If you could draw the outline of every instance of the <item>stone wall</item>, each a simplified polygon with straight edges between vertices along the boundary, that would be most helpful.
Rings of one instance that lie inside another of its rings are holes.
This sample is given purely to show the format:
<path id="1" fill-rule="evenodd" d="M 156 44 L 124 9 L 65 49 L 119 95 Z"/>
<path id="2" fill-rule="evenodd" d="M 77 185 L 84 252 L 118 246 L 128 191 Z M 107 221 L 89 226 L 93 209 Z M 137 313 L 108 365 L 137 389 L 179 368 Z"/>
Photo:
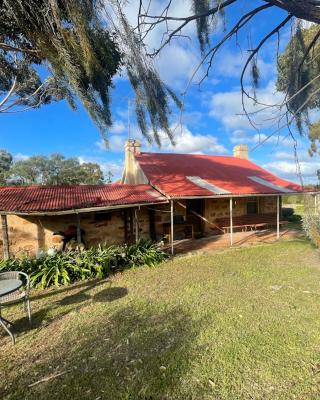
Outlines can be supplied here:
<path id="1" fill-rule="evenodd" d="M 223 198 L 219 199 L 204 199 L 204 217 L 209 221 L 214 223 L 216 219 L 229 217 L 229 211 L 230 203 L 228 198 Z M 163 224 L 170 224 L 170 204 L 165 204 L 163 205 L 154 206 L 157 211 L 155 213 L 155 222 L 157 237 L 159 240 L 163 238 Z M 277 203 L 276 196 L 258 197 L 258 209 L 260 214 L 276 213 L 277 207 Z M 233 216 L 242 216 L 247 214 L 247 201 L 251 198 L 235 198 L 233 202 L 234 206 L 233 211 Z M 178 203 L 186 205 L 186 201 L 184 200 L 174 201 L 174 215 L 181 215 L 186 217 L 186 209 Z M 208 223 L 204 223 L 204 232 L 208 234 L 213 232 L 213 226 Z M 180 227 L 176 224 L 175 231 Z"/>
<path id="2" fill-rule="evenodd" d="M 46 250 L 51 247 L 57 247 L 61 246 L 62 237 L 59 235 L 53 235 L 54 232 L 64 232 L 71 226 L 76 226 L 77 222 L 76 215 L 44 216 L 23 216 L 8 215 L 8 222 L 10 253 L 17 256 L 28 255 L 34 255 L 40 249 Z M 81 224 L 81 228 L 84 232 L 83 238 L 87 247 L 96 246 L 103 243 L 110 244 L 119 244 L 125 242 L 124 210 L 120 210 L 107 213 L 84 213 L 80 215 Z M 150 210 L 154 208 L 154 224 L 157 241 L 163 239 L 163 224 L 170 224 L 170 204 L 164 204 L 160 205 L 143 207 L 138 211 L 139 229 L 139 238 L 150 239 Z M 213 223 L 218 218 L 229 217 L 229 199 L 205 199 L 205 206 L 204 217 Z M 262 197 L 258 198 L 259 204 L 259 213 L 276 213 L 276 197 Z M 246 215 L 246 207 L 247 199 L 243 198 L 234 199 L 234 207 L 233 212 L 234 216 Z M 174 201 L 174 214 L 186 217 L 186 209 Z M 205 222 L 204 227 L 205 233 L 212 233 L 212 226 Z M 2 255 L 2 234 L 0 225 L 0 250 Z M 186 202 L 183 200 L 178 201 L 185 206 Z"/>
<path id="3" fill-rule="evenodd" d="M 205 211 L 204 215 L 206 219 L 214 223 L 216 219 L 229 217 L 230 213 L 230 200 L 227 198 L 223 199 L 205 199 Z M 259 214 L 268 214 L 277 212 L 277 196 L 266 196 L 264 197 L 257 197 L 258 203 L 258 210 Z M 250 198 L 235 198 L 233 201 L 233 217 L 247 215 L 247 202 L 250 201 Z M 206 222 L 205 227 L 205 232 L 210 233 L 212 226 Z"/>
<path id="4" fill-rule="evenodd" d="M 55 232 L 65 232 L 71 226 L 75 227 L 77 223 L 76 215 L 38 216 L 25 216 L 7 215 L 9 236 L 10 254 L 18 256 L 29 255 L 35 255 L 38 250 L 47 250 L 51 247 L 60 248 L 63 237 L 60 235 L 54 235 Z M 107 213 L 84 213 L 80 215 L 80 220 L 81 230 L 84 232 L 83 239 L 87 247 L 96 246 L 103 243 L 110 244 L 120 244 L 125 242 L 124 210 L 118 211 L 111 211 Z M 146 208 L 142 208 L 138 211 L 139 229 L 139 236 L 146 239 L 149 238 L 149 216 Z M 0 227 L 0 251 L 2 256 L 2 232 Z"/>
<path id="5" fill-rule="evenodd" d="M 265 197 L 261 197 L 260 200 L 259 204 L 260 206 L 260 212 L 263 214 L 277 213 L 277 197 L 275 196 L 267 196 Z"/>
<path id="6" fill-rule="evenodd" d="M 171 218 L 170 208 L 170 204 L 164 204 L 160 205 L 154 206 L 155 212 L 155 224 L 156 236 L 157 240 L 162 240 L 164 236 L 164 231 L 163 224 L 170 224 Z M 174 214 L 175 216 L 180 215 L 185 217 L 186 215 L 186 209 L 177 202 L 174 202 Z M 181 200 L 178 202 L 185 206 L 186 203 L 185 200 Z"/>

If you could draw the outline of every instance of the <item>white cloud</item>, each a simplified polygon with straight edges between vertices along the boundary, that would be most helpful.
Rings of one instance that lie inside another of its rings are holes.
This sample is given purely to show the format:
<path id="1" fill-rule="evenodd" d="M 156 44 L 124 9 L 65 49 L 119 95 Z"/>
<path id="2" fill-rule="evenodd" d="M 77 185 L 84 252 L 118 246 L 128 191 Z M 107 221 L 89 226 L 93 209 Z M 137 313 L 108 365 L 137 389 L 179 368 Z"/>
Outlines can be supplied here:
<path id="1" fill-rule="evenodd" d="M 170 31 L 178 27 L 181 23 L 181 21 L 168 21 L 157 25 L 151 30 L 145 38 L 144 43 L 148 46 L 150 50 L 159 47 L 164 39 L 167 28 Z M 185 0 L 176 0 L 170 4 L 169 15 L 172 17 L 182 17 L 190 15 L 190 7 L 187 7 Z M 129 1 L 124 4 L 123 9 L 130 24 L 133 28 L 137 26 L 137 18 L 139 6 L 139 1 Z M 163 0 L 152 0 L 148 7 L 148 15 L 161 15 L 166 4 L 164 4 Z M 192 36 L 196 34 L 195 22 L 191 22 L 184 27 L 181 33 L 186 36 Z M 145 29 L 149 29 L 149 25 L 146 25 Z"/>
<path id="2" fill-rule="evenodd" d="M 248 53 L 244 52 L 232 52 L 229 50 L 224 49 L 219 52 L 216 60 L 213 66 L 213 70 L 216 75 L 221 77 L 234 78 L 239 79 L 243 68 L 248 57 Z M 264 79 L 269 79 L 273 75 L 275 67 L 274 63 L 268 63 L 260 56 L 257 63 L 260 75 Z M 247 72 L 245 76 L 245 81 L 251 81 L 250 71 L 250 67 L 248 67 Z"/>
<path id="3" fill-rule="evenodd" d="M 242 144 L 251 143 L 252 141 L 252 135 L 251 135 L 246 131 L 239 129 L 235 129 L 231 134 L 230 139 L 231 143 L 238 144 Z"/>
<path id="4" fill-rule="evenodd" d="M 190 47 L 183 46 L 177 43 L 171 45 L 164 48 L 160 56 L 156 62 L 157 70 L 158 70 L 162 80 L 168 84 L 176 88 L 185 89 L 185 88 L 195 69 L 199 61 L 199 56 L 197 50 Z"/>
<path id="5" fill-rule="evenodd" d="M 209 135 L 197 134 L 193 134 L 188 128 L 183 126 L 178 128 L 174 131 L 175 146 L 172 145 L 167 137 L 163 134 L 161 135 L 162 139 L 162 145 L 161 150 L 164 151 L 179 153 L 196 153 L 200 154 L 204 152 L 209 153 L 219 154 L 227 152 L 226 148 L 222 145 L 218 143 L 218 139 L 216 137 Z"/>
<path id="6" fill-rule="evenodd" d="M 311 163 L 318 162 L 319 158 L 319 157 L 316 156 L 312 158 L 309 154 L 307 148 L 303 147 L 299 148 L 298 148 L 297 154 L 299 163 L 300 162 L 305 161 L 303 162 Z M 295 153 L 293 148 L 292 151 L 277 151 L 273 153 L 273 157 L 277 160 L 284 160 L 295 161 L 296 158 Z"/>
<path id="7" fill-rule="evenodd" d="M 264 134 L 255 134 L 253 137 L 253 143 L 259 144 L 258 143 L 278 145 L 281 146 L 292 146 L 292 148 L 294 143 L 291 137 L 290 137 L 282 135 L 276 135 L 276 134 L 269 137 L 268 135 Z"/>
<path id="8" fill-rule="evenodd" d="M 299 174 L 296 162 L 293 160 L 283 160 L 281 161 L 273 161 L 266 164 L 262 166 L 269 171 L 277 175 L 287 179 L 299 182 Z M 309 161 L 303 161 L 299 162 L 300 169 L 301 173 L 304 183 L 316 183 L 317 181 L 316 171 L 320 168 L 320 160 L 314 160 L 310 159 Z"/>
<path id="9" fill-rule="evenodd" d="M 122 174 L 123 168 L 123 160 L 119 160 L 118 162 L 105 162 L 100 164 L 103 172 L 106 176 L 109 173 L 107 172 L 111 172 L 113 181 L 114 181 L 120 178 Z"/>
<path id="10" fill-rule="evenodd" d="M 14 162 L 19 161 L 23 161 L 28 159 L 29 158 L 31 157 L 29 155 L 21 154 L 23 153 L 18 153 L 14 155 L 13 156 L 13 160 Z"/>
<path id="11" fill-rule="evenodd" d="M 104 151 L 120 152 L 124 151 L 124 146 L 127 139 L 127 137 L 122 135 L 111 135 L 108 139 L 108 146 L 106 143 L 103 139 L 100 140 L 95 142 L 95 145 L 99 150 Z"/>
<path id="12" fill-rule="evenodd" d="M 241 93 L 240 89 L 236 89 L 229 91 L 215 93 L 212 97 L 209 106 L 210 106 L 209 115 L 219 121 L 228 129 L 253 129 L 253 128 L 243 110 L 242 103 Z M 256 114 L 251 117 L 259 128 L 269 128 L 275 125 L 279 111 L 274 109 L 264 109 L 264 107 L 256 104 L 245 96 L 244 100 L 247 112 Z M 276 91 L 274 82 L 270 81 L 264 88 L 257 90 L 257 96 L 260 102 L 264 104 L 279 104 L 284 95 Z M 256 112 L 262 108 L 264 110 L 258 113 Z"/>
<path id="13" fill-rule="evenodd" d="M 119 120 L 113 123 L 109 130 L 112 133 L 118 134 L 120 133 L 124 133 L 127 129 L 126 125 L 121 121 Z"/>
<path id="14" fill-rule="evenodd" d="M 230 139 L 231 143 L 236 144 L 252 144 L 252 145 L 261 143 L 266 144 L 270 144 L 282 146 L 289 146 L 293 147 L 293 142 L 290 137 L 286 137 L 282 135 L 273 135 L 270 137 L 263 133 L 259 134 L 246 131 L 238 129 L 231 133 Z"/>
<path id="15" fill-rule="evenodd" d="M 183 28 L 179 33 L 180 37 L 179 40 L 172 39 L 168 45 L 163 48 L 159 54 L 154 60 L 155 65 L 160 74 L 162 80 L 174 88 L 184 89 L 194 70 L 199 62 L 199 47 L 197 41 L 193 40 L 196 36 L 196 26 L 194 20 Z M 167 38 L 169 33 L 180 25 L 182 21 L 175 21 L 171 20 L 166 23 L 156 25 L 144 38 L 144 44 L 147 53 L 151 53 L 160 48 L 163 43 Z M 135 28 L 138 22 L 137 18 L 139 6 L 139 2 L 135 1 L 127 1 L 122 4 L 122 8 L 131 26 Z M 185 0 L 175 0 L 170 6 L 169 15 L 173 17 L 181 17 L 190 15 L 190 8 L 186 6 Z M 148 7 L 148 15 L 161 15 L 165 5 L 162 0 L 153 0 Z M 141 25 L 141 30 L 150 28 L 150 24 L 145 26 Z M 122 77 L 115 78 L 120 79 L 126 78 L 125 72 Z M 218 23 L 218 30 L 221 24 Z"/>
<path id="16" fill-rule="evenodd" d="M 79 159 L 80 164 L 90 162 L 99 164 L 101 169 L 105 176 L 106 178 L 109 172 L 111 172 L 112 176 L 112 180 L 114 181 L 120 178 L 122 173 L 123 167 L 123 159 L 120 159 L 116 161 L 106 161 L 101 157 L 91 157 L 81 156 L 77 158 Z"/>

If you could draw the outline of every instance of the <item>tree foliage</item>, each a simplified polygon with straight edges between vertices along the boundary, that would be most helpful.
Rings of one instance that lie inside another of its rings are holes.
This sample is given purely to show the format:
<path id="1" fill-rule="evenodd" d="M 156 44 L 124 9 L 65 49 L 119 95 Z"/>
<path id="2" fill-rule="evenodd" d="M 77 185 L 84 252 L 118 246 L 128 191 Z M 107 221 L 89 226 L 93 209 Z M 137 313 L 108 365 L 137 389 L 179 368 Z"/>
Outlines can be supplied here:
<path id="1" fill-rule="evenodd" d="M 126 66 L 128 77 L 136 95 L 135 102 L 135 108 L 138 125 L 143 135 L 150 143 L 154 141 L 160 146 L 161 142 L 160 134 L 163 133 L 174 143 L 174 139 L 170 127 L 170 116 L 171 112 L 170 99 L 175 103 L 177 107 L 181 108 L 182 104 L 176 95 L 168 86 L 163 83 L 154 67 L 145 56 L 145 51 L 139 36 L 129 24 L 121 8 L 121 6 L 115 9 L 119 23 L 117 30 L 117 35 L 124 49 L 124 62 Z"/>
<path id="2" fill-rule="evenodd" d="M 318 41 L 320 34 L 320 28 L 317 26 L 313 26 L 307 29 L 303 29 L 300 23 L 298 23 L 294 34 L 284 52 L 279 58 L 278 63 L 278 70 L 277 89 L 285 93 L 287 101 L 287 106 L 290 112 L 294 117 L 297 127 L 302 134 L 304 126 L 310 129 L 308 135 L 310 142 L 310 147 L 309 152 L 311 156 L 317 152 L 317 143 L 320 138 L 320 122 L 310 124 L 309 113 L 310 110 L 319 109 L 320 105 L 320 93 L 319 89 L 320 67 L 320 60 L 319 56 L 320 50 L 320 44 Z"/>
<path id="3" fill-rule="evenodd" d="M 2 73 L 0 91 L 10 90 L 16 80 L 19 84 L 14 94 L 31 106 L 36 106 L 50 101 L 52 97 L 58 100 L 65 97 L 73 108 L 75 107 L 74 96 L 78 97 L 101 130 L 106 129 L 111 123 L 109 100 L 109 90 L 112 82 L 112 78 L 117 72 L 121 64 L 121 55 L 115 40 L 98 17 L 99 2 L 94 0 L 83 0 L 75 2 L 70 0 L 2 0 L 0 4 L 0 16 L 1 20 L 0 37 L 2 42 L 0 46 L 0 60 Z M 40 65 L 46 66 L 51 76 L 45 82 L 36 67 Z"/>
<path id="4" fill-rule="evenodd" d="M 143 40 L 157 28 L 162 27 L 163 35 L 159 44 L 150 54 L 151 58 L 159 55 L 163 48 L 174 41 L 185 39 L 184 29 L 192 23 L 196 24 L 198 41 L 201 52 L 201 58 L 193 77 L 204 67 L 204 72 L 200 82 L 207 78 L 214 64 L 214 60 L 217 54 L 230 39 L 234 38 L 239 41 L 238 34 L 246 29 L 251 23 L 255 23 L 255 17 L 264 14 L 267 9 L 279 8 L 287 12 L 282 21 L 270 20 L 270 26 L 264 35 L 256 35 L 248 40 L 247 52 L 243 50 L 243 54 L 248 54 L 243 67 L 239 72 L 243 109 L 251 124 L 256 130 L 260 130 L 259 117 L 256 124 L 254 118 L 269 108 L 280 116 L 274 120 L 275 131 L 271 135 L 278 133 L 282 129 L 288 128 L 288 134 L 295 140 L 291 127 L 295 121 L 300 134 L 304 133 L 304 128 L 310 126 L 309 110 L 319 109 L 319 59 L 318 55 L 319 45 L 319 37 L 320 9 L 318 3 L 311 0 L 301 1 L 279 0 L 265 0 L 261 2 L 247 2 L 248 11 L 237 13 L 231 11 L 233 6 L 237 4 L 241 8 L 241 0 L 188 0 L 190 12 L 179 16 L 174 11 L 174 1 L 166 0 L 162 6 L 162 11 L 155 15 L 149 11 L 152 7 L 152 2 L 141 0 L 138 27 Z M 256 92 L 261 76 L 258 67 L 258 58 L 261 51 L 268 42 L 274 38 L 278 40 L 278 48 L 280 34 L 291 24 L 292 35 L 289 45 L 284 53 L 279 59 L 279 73 L 277 88 L 285 93 L 285 100 L 280 104 L 267 104 L 260 102 Z M 311 142 L 310 153 L 315 154 L 319 136 L 317 125 L 309 130 L 309 138 Z M 254 112 L 254 117 L 246 110 L 247 102 L 262 106 Z M 245 76 L 247 72 L 251 73 L 253 91 L 249 90 L 245 85 Z M 302 29 L 300 20 L 306 20 L 314 23 L 311 29 Z M 218 21 L 223 23 L 225 30 L 217 35 L 212 35 L 213 31 L 219 26 Z M 260 28 L 255 24 L 255 29 Z"/>
<path id="5" fill-rule="evenodd" d="M 258 55 L 263 46 L 274 36 L 279 36 L 283 28 L 294 20 L 303 19 L 320 24 L 320 10 L 315 1 L 265 0 L 261 3 L 250 2 L 248 12 L 243 12 L 231 27 L 226 24 L 229 8 L 241 0 L 189 0 L 190 15 L 170 16 L 173 1 L 167 0 L 163 3 L 163 12 L 158 15 L 149 15 L 151 1 L 139 0 L 138 27 L 131 27 L 123 11 L 124 4 L 117 0 L 108 2 L 101 0 L 82 0 L 75 2 L 71 0 L 0 0 L 0 67 L 3 72 L 0 76 L 0 93 L 7 93 L 11 99 L 8 106 L 19 104 L 33 107 L 66 97 L 73 108 L 76 104 L 75 97 L 79 98 L 101 130 L 105 130 L 111 123 L 109 91 L 112 84 L 112 79 L 122 65 L 126 68 L 128 76 L 136 95 L 136 112 L 138 124 L 143 134 L 150 141 L 161 142 L 161 133 L 165 133 L 174 142 L 170 125 L 171 99 L 179 107 L 183 106 L 176 95 L 164 84 L 153 66 L 152 58 L 146 57 L 145 38 L 159 25 L 165 26 L 165 30 L 160 46 L 150 55 L 154 57 L 171 41 L 183 37 L 182 30 L 191 23 L 195 23 L 203 62 L 207 64 L 207 75 L 216 54 L 228 40 L 234 37 L 267 8 L 277 7 L 288 12 L 281 23 L 270 24 L 270 31 L 250 47 L 243 70 L 239 72 L 242 94 L 260 104 L 255 92 L 251 96 L 244 86 L 242 78 L 250 68 L 254 89 L 259 84 Z M 301 132 L 304 124 L 309 123 L 307 116 L 308 108 L 317 108 L 316 94 L 308 95 L 308 91 L 312 90 L 311 80 L 318 61 L 312 59 L 312 53 L 317 47 L 317 34 L 310 40 L 298 24 L 288 50 L 280 62 L 278 87 L 286 92 L 288 101 L 279 108 L 287 110 L 280 118 L 288 118 L 288 127 L 294 119 Z M 217 43 L 213 43 L 212 31 L 218 27 L 221 20 L 225 23 L 225 34 Z M 44 80 L 38 66 L 46 66 L 50 78 Z M 284 61 L 289 55 L 293 57 L 290 65 Z M 287 84 L 291 79 L 295 80 L 292 86 Z M 312 142 L 311 134 L 311 142 L 313 149 L 316 141 Z M 299 67 L 296 72 L 292 67 Z"/>
<path id="6" fill-rule="evenodd" d="M 4 149 L 0 149 L 0 185 L 4 185 L 6 181 L 6 175 L 7 173 L 10 169 L 12 165 L 13 158 L 11 154 L 5 150 Z"/>
<path id="7" fill-rule="evenodd" d="M 147 60 L 143 49 L 134 30 L 129 25 L 118 1 L 88 0 L 75 1 L 71 0 L 0 0 L 0 92 L 4 97 L 0 102 L 0 112 L 14 112 L 37 107 L 55 100 L 67 99 L 72 108 L 76 108 L 76 97 L 80 100 L 103 134 L 112 123 L 110 108 L 110 89 L 113 85 L 112 79 L 123 65 L 127 69 L 129 78 L 136 95 L 136 110 L 138 123 L 144 136 L 160 144 L 159 132 L 163 131 L 172 141 L 172 134 L 169 127 L 170 108 L 168 104 L 171 98 L 179 105 L 176 96 L 164 85 L 152 65 Z M 44 79 L 41 67 L 45 67 L 47 75 Z M 112 17 L 109 12 L 107 6 L 112 9 Z"/>
<path id="8" fill-rule="evenodd" d="M 15 185 L 66 185 L 89 184 L 93 185 L 104 183 L 104 176 L 99 165 L 95 163 L 80 163 L 77 158 L 66 158 L 60 154 L 54 154 L 49 157 L 43 156 L 33 156 L 24 160 L 20 160 L 14 163 L 11 168 L 7 171 L 6 178 L 6 182 Z"/>

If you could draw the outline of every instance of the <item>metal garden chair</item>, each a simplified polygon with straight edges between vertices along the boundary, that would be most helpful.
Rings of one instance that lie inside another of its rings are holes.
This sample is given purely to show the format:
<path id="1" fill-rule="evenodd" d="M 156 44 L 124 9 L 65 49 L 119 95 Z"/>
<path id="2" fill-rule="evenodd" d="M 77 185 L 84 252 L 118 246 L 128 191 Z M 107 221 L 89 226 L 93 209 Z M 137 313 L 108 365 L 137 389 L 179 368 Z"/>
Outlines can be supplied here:
<path id="1" fill-rule="evenodd" d="M 30 286 L 30 282 L 29 277 L 26 273 L 19 271 L 12 271 L 0 273 L 0 280 L 8 280 L 14 279 L 23 281 L 23 286 L 15 291 L 6 295 L 0 297 L 0 318 L 1 316 L 1 311 L 3 307 L 18 303 L 19 302 L 24 302 L 24 307 L 26 312 L 28 316 L 29 322 L 31 325 L 31 309 L 29 296 Z"/>

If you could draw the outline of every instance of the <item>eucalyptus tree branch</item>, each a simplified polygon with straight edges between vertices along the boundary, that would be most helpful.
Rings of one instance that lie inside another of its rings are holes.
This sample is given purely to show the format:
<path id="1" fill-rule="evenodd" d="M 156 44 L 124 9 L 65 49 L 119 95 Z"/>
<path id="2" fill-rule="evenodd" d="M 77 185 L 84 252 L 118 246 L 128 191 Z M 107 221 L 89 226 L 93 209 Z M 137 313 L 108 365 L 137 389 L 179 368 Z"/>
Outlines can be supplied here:
<path id="1" fill-rule="evenodd" d="M 34 92 L 29 95 L 22 98 L 18 98 L 8 105 L 2 108 L 0 108 L 0 113 L 5 113 L 12 112 L 14 111 L 7 111 L 12 109 L 13 107 L 21 105 L 28 102 L 28 100 L 32 99 L 35 96 L 46 86 L 48 82 L 48 78 L 40 85 L 38 87 Z M 46 88 L 43 93 L 41 95 L 38 102 L 35 104 L 31 106 L 25 107 L 25 108 L 21 110 L 17 110 L 14 112 L 20 112 L 28 110 L 34 108 L 36 108 L 42 103 L 43 97 L 46 93 Z M 12 91 L 11 95 L 13 95 L 15 91 Z M 2 106 L 1 102 L 0 106 Z"/>
<path id="2" fill-rule="evenodd" d="M 250 11 L 241 17 L 229 32 L 213 47 L 206 53 L 197 66 L 193 72 L 187 84 L 186 88 L 182 94 L 183 98 L 183 107 L 181 108 L 180 119 L 180 124 L 182 124 L 182 114 L 184 107 L 185 98 L 188 91 L 196 75 L 209 56 L 211 55 L 205 75 L 200 79 L 199 86 L 209 74 L 209 71 L 212 66 L 213 61 L 214 57 L 218 51 L 223 45 L 226 42 L 231 38 L 255 16 L 255 15 L 264 10 L 271 7 L 271 5 L 267 4 L 256 8 Z"/>
<path id="3" fill-rule="evenodd" d="M 242 107 L 248 119 L 251 126 L 255 129 L 257 129 L 255 125 L 250 117 L 247 112 L 244 100 L 244 95 L 245 95 L 250 99 L 254 101 L 257 101 L 253 97 L 249 95 L 249 93 L 245 90 L 244 85 L 244 76 L 250 63 L 263 46 L 273 35 L 277 33 L 291 20 L 292 16 L 292 15 L 289 14 L 286 18 L 271 31 L 261 40 L 257 46 L 251 53 L 246 61 L 241 73 L 240 79 L 241 91 L 241 95 Z"/>
<path id="4" fill-rule="evenodd" d="M 205 76 L 201 79 L 200 84 L 209 74 L 209 70 L 211 69 L 213 60 L 215 55 L 225 42 L 231 38 L 238 33 L 240 29 L 246 25 L 253 17 L 262 11 L 273 6 L 267 4 L 261 6 L 254 9 L 242 16 L 229 32 L 223 37 L 219 43 L 210 49 L 207 53 L 202 59 L 197 68 L 196 72 L 210 55 L 211 55 Z"/>
<path id="5" fill-rule="evenodd" d="M 183 21 L 188 23 L 192 21 L 197 19 L 214 15 L 215 13 L 224 8 L 236 2 L 238 0 L 226 0 L 223 2 L 218 4 L 217 6 L 210 9 L 206 12 L 200 14 L 196 14 L 186 17 L 171 17 L 169 16 L 163 17 L 163 12 L 162 14 L 157 16 L 145 14 L 142 14 L 141 17 L 146 17 L 150 19 L 154 19 L 159 21 L 154 22 L 156 23 L 163 22 L 162 19 L 165 19 L 173 21 Z M 168 6 L 166 6 L 165 9 L 168 9 Z"/>
<path id="6" fill-rule="evenodd" d="M 286 94 L 282 103 L 280 104 L 266 104 L 261 102 L 249 95 L 249 93 L 244 89 L 242 80 L 242 95 L 245 94 L 248 98 L 252 100 L 257 104 L 265 107 L 259 110 L 252 113 L 246 111 L 244 106 L 245 114 L 252 123 L 250 116 L 255 113 L 256 114 L 269 108 L 279 107 L 280 111 L 284 107 L 286 107 L 288 111 L 286 112 L 290 112 L 289 107 L 290 102 L 293 100 L 313 83 L 319 79 L 320 75 L 318 75 L 311 80 L 294 93 L 289 99 L 287 98 L 288 92 Z M 299 74 L 303 65 L 311 51 L 316 44 L 320 36 L 320 29 L 314 36 L 312 40 L 306 49 L 301 60 L 297 66 L 295 74 Z M 285 115 L 278 117 L 280 122 Z M 251 63 L 249 59 L 248 64 Z M 244 72 L 242 76 L 243 79 Z M 244 70 L 247 67 L 245 66 Z M 308 104 L 303 104 L 306 105 Z"/>
<path id="7" fill-rule="evenodd" d="M 309 54 L 316 44 L 320 36 L 320 29 L 319 29 L 306 49 L 302 58 L 298 66 L 297 71 L 298 72 L 300 71 Z"/>
<path id="8" fill-rule="evenodd" d="M 317 80 L 320 78 L 320 74 L 319 74 L 311 80 L 301 88 L 293 95 L 288 99 L 287 99 L 280 103 L 276 104 L 265 104 L 260 102 L 256 102 L 256 104 L 263 105 L 263 107 L 258 110 L 247 112 L 248 115 L 251 115 L 258 114 L 271 108 L 280 108 L 280 109 L 288 105 L 289 102 L 291 101 L 312 84 Z M 244 114 L 237 114 L 240 115 L 246 115 Z"/>
<path id="9" fill-rule="evenodd" d="M 320 22 L 320 0 L 263 0 L 272 5 L 279 7 L 298 18 L 319 24 Z"/>
<path id="10" fill-rule="evenodd" d="M 12 85 L 6 96 L 0 101 L 0 111 L 1 113 L 1 108 L 10 98 L 13 94 L 15 90 L 17 83 L 17 77 L 15 77 L 13 81 Z"/>
<path id="11" fill-rule="evenodd" d="M 11 45 L 9 45 L 5 43 L 0 43 L 0 49 L 5 51 L 9 51 L 18 52 L 29 54 L 35 54 L 35 55 L 40 53 L 40 50 L 35 49 L 21 48 L 16 47 Z"/>
<path id="12" fill-rule="evenodd" d="M 155 21 L 150 24 L 155 25 L 168 21 L 181 21 L 181 24 L 170 33 L 169 32 L 167 38 L 158 49 L 149 55 L 153 57 L 159 54 L 164 47 L 169 44 L 174 37 L 186 26 L 191 22 L 197 20 L 197 19 L 215 15 L 218 12 L 236 2 L 238 0 L 225 0 L 224 2 L 220 3 L 215 7 L 212 8 L 206 12 L 200 14 L 196 14 L 186 17 L 172 17 L 167 15 L 151 16 L 146 14 L 142 14 L 141 16 Z"/>
<path id="13" fill-rule="evenodd" d="M 266 142 L 273 136 L 282 130 L 282 129 L 287 128 L 292 124 L 299 113 L 310 101 L 314 96 L 320 92 L 320 87 L 314 91 L 309 95 L 307 99 L 294 113 L 290 112 L 291 116 L 291 118 L 287 120 L 285 124 L 281 125 L 278 129 L 272 132 L 268 135 L 260 142 L 255 146 L 252 149 L 252 151 L 255 150 Z"/>

